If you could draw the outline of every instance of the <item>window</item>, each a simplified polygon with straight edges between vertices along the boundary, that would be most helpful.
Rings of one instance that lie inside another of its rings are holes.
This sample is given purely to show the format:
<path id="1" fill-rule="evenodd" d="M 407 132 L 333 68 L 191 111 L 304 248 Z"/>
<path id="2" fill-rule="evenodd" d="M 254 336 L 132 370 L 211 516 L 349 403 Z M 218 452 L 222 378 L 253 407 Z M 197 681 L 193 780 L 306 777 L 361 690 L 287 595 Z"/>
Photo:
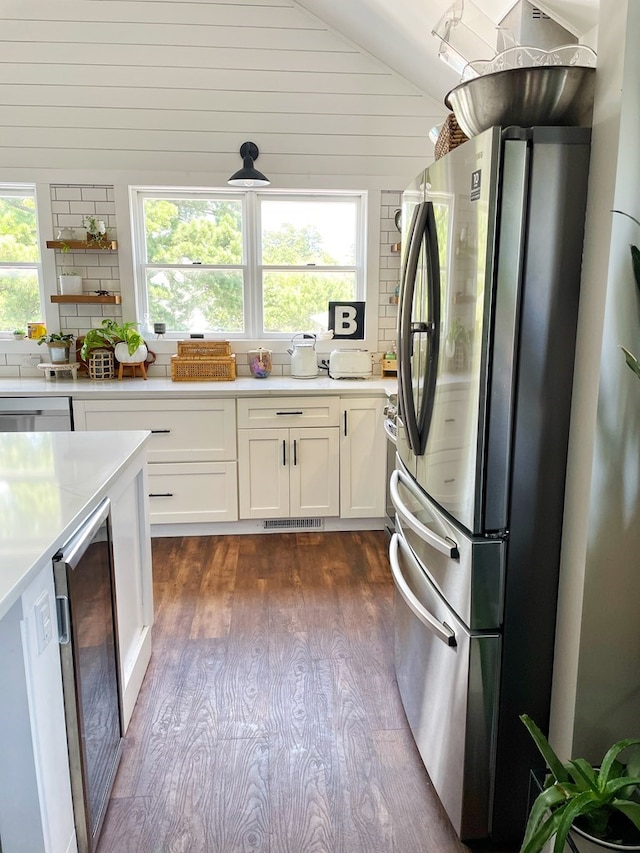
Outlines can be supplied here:
<path id="1" fill-rule="evenodd" d="M 293 332 L 326 330 L 329 301 L 364 299 L 364 194 L 211 191 L 147 190 L 140 188 L 133 192 L 132 201 L 136 226 L 137 283 L 140 313 L 148 323 L 165 322 L 168 333 L 208 332 L 227 337 L 264 338 L 290 337 Z"/>
<path id="2" fill-rule="evenodd" d="M 0 185 L 0 329 L 6 331 L 17 329 L 27 330 L 27 323 L 43 317 L 40 292 L 40 262 L 35 195 L 34 187 Z"/>

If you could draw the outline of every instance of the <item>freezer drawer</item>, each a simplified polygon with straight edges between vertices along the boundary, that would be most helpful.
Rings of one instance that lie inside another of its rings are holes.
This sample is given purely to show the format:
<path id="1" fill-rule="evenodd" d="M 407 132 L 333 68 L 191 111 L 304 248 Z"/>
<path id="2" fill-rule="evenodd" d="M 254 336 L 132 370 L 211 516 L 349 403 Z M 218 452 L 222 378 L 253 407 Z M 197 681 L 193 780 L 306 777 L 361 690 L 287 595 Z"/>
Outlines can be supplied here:
<path id="1" fill-rule="evenodd" d="M 456 831 L 463 840 L 487 837 L 489 833 L 493 772 L 495 760 L 495 732 L 501 639 L 497 634 L 470 634 L 448 607 L 429 580 L 401 535 L 395 533 L 390 543 L 390 561 L 396 589 L 395 602 L 395 664 L 398 685 L 409 724 L 431 781 Z"/>
<path id="2" fill-rule="evenodd" d="M 444 516 L 399 463 L 390 480 L 390 494 L 397 516 L 401 521 L 405 539 L 426 570 L 437 589 L 463 623 L 473 630 L 500 628 L 503 620 L 503 597 L 506 551 L 506 540 L 498 538 L 469 537 Z"/>

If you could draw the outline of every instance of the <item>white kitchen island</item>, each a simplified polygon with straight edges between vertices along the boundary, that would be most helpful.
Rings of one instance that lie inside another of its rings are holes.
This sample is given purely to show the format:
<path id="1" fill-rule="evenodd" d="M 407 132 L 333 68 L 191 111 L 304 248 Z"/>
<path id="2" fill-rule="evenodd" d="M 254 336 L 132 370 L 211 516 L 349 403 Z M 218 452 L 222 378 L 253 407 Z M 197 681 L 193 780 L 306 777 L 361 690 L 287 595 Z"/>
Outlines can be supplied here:
<path id="1" fill-rule="evenodd" d="M 127 727 L 150 656 L 153 615 L 151 561 L 146 478 L 146 431 L 120 432 L 0 433 L 0 708 L 0 838 L 2 853 L 74 853 L 76 846 L 70 788 L 52 565 L 52 557 L 106 497 L 111 500 L 111 511 L 123 728 Z"/>

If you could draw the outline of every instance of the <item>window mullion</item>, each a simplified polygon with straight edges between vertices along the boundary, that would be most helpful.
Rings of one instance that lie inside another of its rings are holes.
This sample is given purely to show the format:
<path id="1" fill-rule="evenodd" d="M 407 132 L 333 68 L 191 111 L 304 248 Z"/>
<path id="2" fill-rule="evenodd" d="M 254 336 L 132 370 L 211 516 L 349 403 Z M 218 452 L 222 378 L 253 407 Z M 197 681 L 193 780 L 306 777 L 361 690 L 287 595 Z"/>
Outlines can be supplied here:
<path id="1" fill-rule="evenodd" d="M 260 232 L 259 209 L 255 192 L 248 192 L 246 200 L 246 216 L 245 220 L 246 232 L 246 249 L 248 302 L 246 313 L 248 320 L 248 336 L 253 339 L 262 337 L 263 321 L 262 296 L 262 277 L 259 265 L 260 255 Z"/>

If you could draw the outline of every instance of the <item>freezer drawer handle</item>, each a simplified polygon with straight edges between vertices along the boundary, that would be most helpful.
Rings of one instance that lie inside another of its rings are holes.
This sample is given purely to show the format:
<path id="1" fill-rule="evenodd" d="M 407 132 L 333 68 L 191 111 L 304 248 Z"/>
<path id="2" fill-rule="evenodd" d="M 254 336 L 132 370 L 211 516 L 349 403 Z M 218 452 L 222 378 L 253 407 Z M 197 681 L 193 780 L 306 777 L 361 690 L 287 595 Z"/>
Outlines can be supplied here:
<path id="1" fill-rule="evenodd" d="M 401 471 L 397 469 L 392 472 L 390 483 L 390 491 L 392 502 L 401 519 L 423 540 L 440 552 L 451 559 L 459 559 L 459 552 L 456 544 L 453 540 L 441 537 L 429 528 L 424 525 L 412 514 L 399 495 L 398 486 L 399 480 L 419 500 L 423 499 L 411 480 Z"/>
<path id="2" fill-rule="evenodd" d="M 455 634 L 446 623 L 440 622 L 424 607 L 411 590 L 403 577 L 398 558 L 398 549 L 402 548 L 406 558 L 415 562 L 408 548 L 402 544 L 397 533 L 394 533 L 389 546 L 389 553 L 392 575 L 398 591 L 408 606 L 425 627 L 429 629 L 434 635 L 448 646 L 454 648 L 457 644 Z"/>

